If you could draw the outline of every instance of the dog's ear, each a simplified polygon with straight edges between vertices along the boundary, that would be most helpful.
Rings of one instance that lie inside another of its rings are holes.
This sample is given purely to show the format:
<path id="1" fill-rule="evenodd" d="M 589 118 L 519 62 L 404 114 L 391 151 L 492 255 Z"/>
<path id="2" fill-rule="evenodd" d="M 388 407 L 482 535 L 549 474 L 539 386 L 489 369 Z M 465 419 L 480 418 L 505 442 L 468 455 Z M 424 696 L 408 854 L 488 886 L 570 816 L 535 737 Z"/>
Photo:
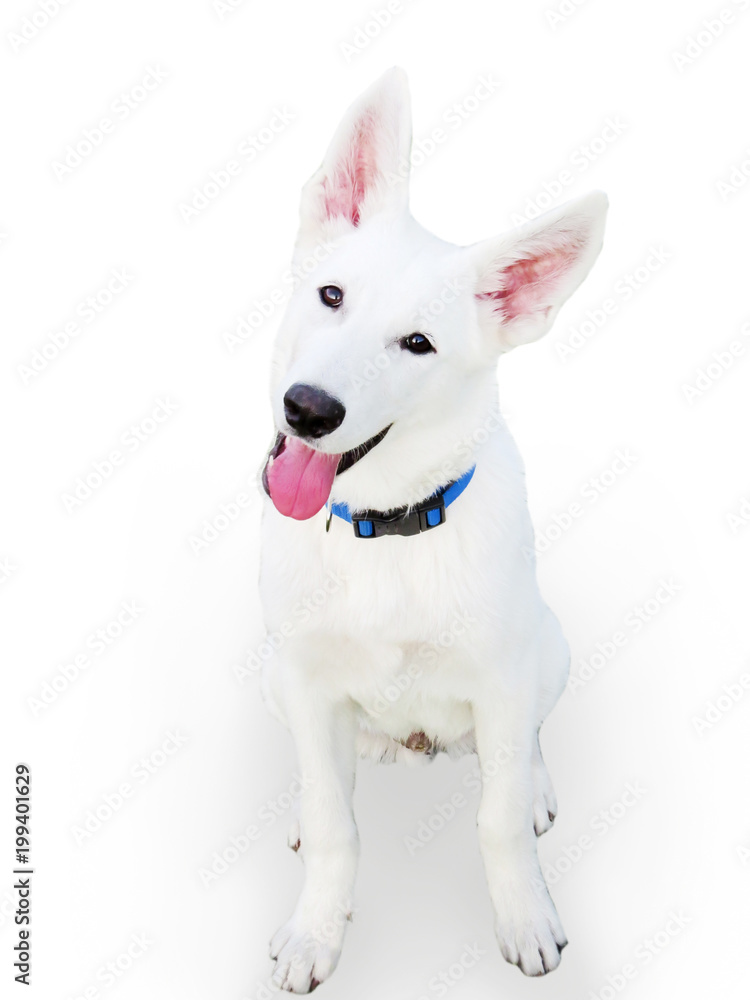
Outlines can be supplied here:
<path id="1" fill-rule="evenodd" d="M 411 117 L 408 84 L 405 72 L 395 66 L 387 71 L 349 108 L 332 141 L 321 166 L 305 186 L 302 193 L 300 240 L 303 244 L 331 239 L 356 227 L 365 219 L 383 210 L 405 210 L 408 203 L 408 182 L 411 142 Z"/>
<path id="2" fill-rule="evenodd" d="M 477 280 L 475 291 L 481 324 L 500 336 L 500 348 L 504 351 L 539 338 L 549 330 L 559 309 L 585 278 L 601 249 L 608 198 L 601 192 L 593 192 L 584 198 L 568 203 L 497 239 L 484 241 L 469 248 L 476 266 Z"/>

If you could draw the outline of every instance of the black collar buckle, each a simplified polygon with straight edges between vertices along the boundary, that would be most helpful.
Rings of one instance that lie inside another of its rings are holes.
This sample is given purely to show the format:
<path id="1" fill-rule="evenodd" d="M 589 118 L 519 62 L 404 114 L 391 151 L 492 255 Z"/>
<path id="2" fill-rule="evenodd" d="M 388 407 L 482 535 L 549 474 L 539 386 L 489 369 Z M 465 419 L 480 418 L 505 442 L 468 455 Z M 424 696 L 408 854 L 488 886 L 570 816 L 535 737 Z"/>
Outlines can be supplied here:
<path id="1" fill-rule="evenodd" d="M 352 520 L 355 536 L 359 538 L 374 538 L 391 535 L 413 536 L 442 524 L 446 519 L 444 497 L 439 495 L 427 499 L 412 507 L 403 507 L 387 513 L 371 510 L 352 514 Z"/>

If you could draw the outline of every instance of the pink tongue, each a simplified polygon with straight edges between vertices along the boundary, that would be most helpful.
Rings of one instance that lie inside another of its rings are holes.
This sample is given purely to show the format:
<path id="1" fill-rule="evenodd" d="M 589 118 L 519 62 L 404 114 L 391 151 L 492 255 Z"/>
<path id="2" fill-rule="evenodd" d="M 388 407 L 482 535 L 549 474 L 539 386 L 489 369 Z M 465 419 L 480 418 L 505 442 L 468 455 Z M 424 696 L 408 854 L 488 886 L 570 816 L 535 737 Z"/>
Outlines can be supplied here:
<path id="1" fill-rule="evenodd" d="M 294 519 L 305 520 L 315 515 L 327 503 L 341 455 L 324 454 L 313 450 L 296 437 L 286 437 L 284 450 L 273 461 L 267 472 L 267 481 L 272 501 L 279 512 Z"/>

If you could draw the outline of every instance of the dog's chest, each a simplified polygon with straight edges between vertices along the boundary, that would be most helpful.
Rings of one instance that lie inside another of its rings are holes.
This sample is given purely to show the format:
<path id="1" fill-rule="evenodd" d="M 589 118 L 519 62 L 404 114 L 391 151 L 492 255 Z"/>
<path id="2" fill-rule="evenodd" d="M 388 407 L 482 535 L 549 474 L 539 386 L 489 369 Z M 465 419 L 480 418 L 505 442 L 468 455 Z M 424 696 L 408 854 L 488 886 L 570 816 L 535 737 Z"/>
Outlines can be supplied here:
<path id="1" fill-rule="evenodd" d="M 459 697 L 454 684 L 444 682 L 434 670 L 432 663 L 420 662 L 419 656 L 405 655 L 400 668 L 389 673 L 377 672 L 369 677 L 361 675 L 352 679 L 351 694 L 358 707 L 360 727 L 375 734 L 381 733 L 400 742 L 412 751 L 429 754 L 461 739 L 473 727 L 473 718 L 467 701 Z M 449 665 L 445 662 L 442 669 L 449 670 Z"/>
<path id="2" fill-rule="evenodd" d="M 294 553 L 296 568 L 293 579 L 280 580 L 275 600 L 270 603 L 278 610 L 281 603 L 288 618 L 300 604 L 311 609 L 306 628 L 350 635 L 361 640 L 399 644 L 441 642 L 452 645 L 487 616 L 486 596 L 494 589 L 487 579 L 494 574 L 492 564 L 470 531 L 460 533 L 447 524 L 426 535 L 413 538 L 356 539 L 349 524 L 334 521 L 328 534 L 322 531 Z"/>

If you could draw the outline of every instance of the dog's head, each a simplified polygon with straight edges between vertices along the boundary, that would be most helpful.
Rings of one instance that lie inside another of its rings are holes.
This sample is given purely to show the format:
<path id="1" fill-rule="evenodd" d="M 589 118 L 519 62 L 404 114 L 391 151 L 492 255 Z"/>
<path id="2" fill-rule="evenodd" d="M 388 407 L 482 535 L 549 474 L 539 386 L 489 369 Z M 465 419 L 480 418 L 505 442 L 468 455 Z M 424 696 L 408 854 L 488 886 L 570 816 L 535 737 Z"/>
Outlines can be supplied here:
<path id="1" fill-rule="evenodd" d="M 325 505 L 336 479 L 364 459 L 387 478 L 383 455 L 409 463 L 432 449 L 437 460 L 441 432 L 482 393 L 501 353 L 539 338 L 550 328 L 560 307 L 586 276 L 600 249 L 607 203 L 604 194 L 592 193 L 508 234 L 464 248 L 445 243 L 423 229 L 409 214 L 408 193 L 411 135 L 408 87 L 403 71 L 392 68 L 347 111 L 322 164 L 303 190 L 300 229 L 295 252 L 296 271 L 307 275 L 296 285 L 277 339 L 273 368 L 272 404 L 278 435 L 262 476 L 266 490 L 281 513 L 301 520 L 311 517 Z"/>

